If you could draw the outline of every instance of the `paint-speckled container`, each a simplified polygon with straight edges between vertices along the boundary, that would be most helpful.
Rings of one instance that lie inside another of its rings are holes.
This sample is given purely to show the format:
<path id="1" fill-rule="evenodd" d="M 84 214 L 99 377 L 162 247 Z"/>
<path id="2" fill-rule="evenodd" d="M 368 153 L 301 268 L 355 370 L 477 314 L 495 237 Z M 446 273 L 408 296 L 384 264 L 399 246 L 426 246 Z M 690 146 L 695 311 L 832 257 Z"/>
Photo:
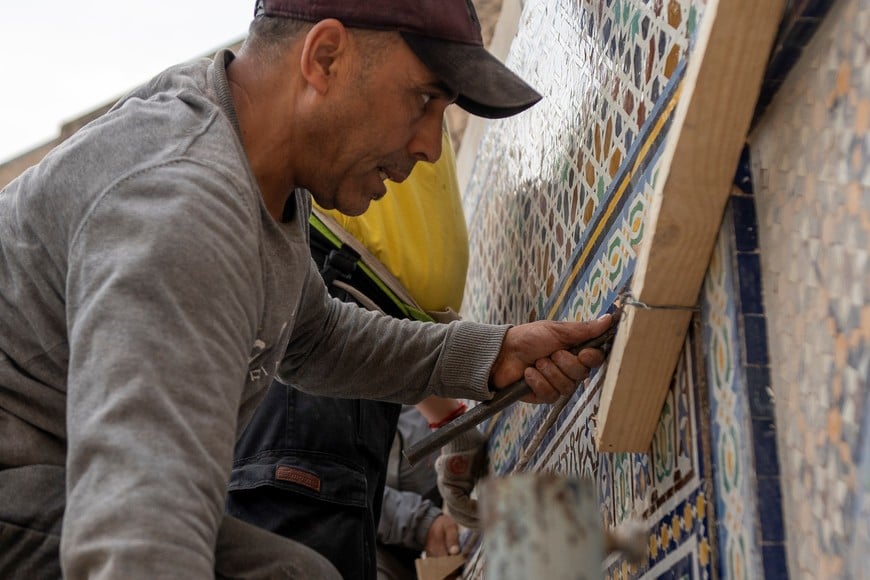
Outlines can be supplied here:
<path id="1" fill-rule="evenodd" d="M 484 480 L 479 487 L 483 536 L 487 563 L 485 575 L 486 579 L 513 580 L 536 578 L 550 580 L 597 580 L 602 578 L 603 536 L 597 493 L 593 479 L 567 477 L 549 473 L 517 473 L 509 476 Z"/>

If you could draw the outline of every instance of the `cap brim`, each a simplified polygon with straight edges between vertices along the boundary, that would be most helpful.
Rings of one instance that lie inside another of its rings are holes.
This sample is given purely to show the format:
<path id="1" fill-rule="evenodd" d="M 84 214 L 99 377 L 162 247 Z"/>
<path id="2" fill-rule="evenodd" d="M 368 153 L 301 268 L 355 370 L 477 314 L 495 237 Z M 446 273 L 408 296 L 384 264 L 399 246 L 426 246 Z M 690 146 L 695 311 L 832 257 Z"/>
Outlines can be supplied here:
<path id="1" fill-rule="evenodd" d="M 487 118 L 504 118 L 522 112 L 541 100 L 541 95 L 481 46 L 447 41 L 402 31 L 402 36 L 417 57 L 433 71 L 437 77 L 459 95 L 455 103 L 471 114 Z"/>

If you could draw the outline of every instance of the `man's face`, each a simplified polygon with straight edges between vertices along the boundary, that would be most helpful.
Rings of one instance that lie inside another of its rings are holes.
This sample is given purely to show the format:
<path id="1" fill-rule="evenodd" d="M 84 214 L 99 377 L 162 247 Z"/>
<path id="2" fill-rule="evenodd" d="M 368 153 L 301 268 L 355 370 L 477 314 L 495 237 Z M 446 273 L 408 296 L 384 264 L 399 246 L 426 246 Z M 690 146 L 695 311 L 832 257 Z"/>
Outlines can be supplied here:
<path id="1" fill-rule="evenodd" d="M 328 121 L 333 130 L 324 150 L 330 152 L 321 160 L 321 167 L 316 184 L 309 187 L 318 203 L 328 209 L 334 208 L 348 215 L 359 215 L 367 209 L 371 201 L 379 199 L 386 193 L 385 180 L 400 182 L 407 178 L 417 161 L 435 162 L 440 156 L 443 116 L 445 108 L 456 98 L 413 53 L 397 35 L 393 42 L 367 67 L 360 66 L 340 85 L 330 108 Z"/>

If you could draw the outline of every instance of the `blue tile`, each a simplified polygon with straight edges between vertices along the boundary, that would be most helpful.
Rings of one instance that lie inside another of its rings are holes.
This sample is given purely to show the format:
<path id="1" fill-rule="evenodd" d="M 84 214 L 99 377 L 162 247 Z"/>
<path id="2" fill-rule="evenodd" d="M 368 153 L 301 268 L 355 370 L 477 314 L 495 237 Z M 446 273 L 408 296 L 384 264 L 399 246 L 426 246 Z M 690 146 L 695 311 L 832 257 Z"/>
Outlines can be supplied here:
<path id="1" fill-rule="evenodd" d="M 744 145 L 738 165 L 734 180 L 734 184 L 745 194 L 752 194 L 754 193 L 751 175 L 751 157 L 750 150 L 748 145 Z"/>
<path id="2" fill-rule="evenodd" d="M 744 252 L 755 252 L 758 248 L 758 233 L 756 211 L 753 197 L 736 195 L 731 197 L 731 202 L 733 213 L 737 247 L 737 251 Z M 748 187 L 752 188 L 751 180 Z"/>
<path id="3" fill-rule="evenodd" d="M 761 288 L 761 267 L 759 254 L 755 253 L 737 253 L 737 262 L 739 275 L 740 305 L 743 314 L 764 314 L 763 298 Z M 738 245 L 739 243 L 739 233 L 738 235 Z"/>
<path id="4" fill-rule="evenodd" d="M 762 543 L 777 543 L 784 542 L 784 536 L 780 482 L 779 477 L 757 477 L 758 493 L 758 503 L 761 528 L 761 535 Z"/>
<path id="5" fill-rule="evenodd" d="M 752 419 L 753 443 L 755 461 L 755 470 L 760 479 L 764 476 L 779 476 L 778 456 L 775 425 L 773 419 Z"/>
<path id="6" fill-rule="evenodd" d="M 761 118 L 775 95 L 779 89 L 783 82 L 783 79 L 775 79 L 766 77 L 763 82 L 752 120 L 751 126 L 755 125 L 757 121 Z"/>
<path id="7" fill-rule="evenodd" d="M 785 79 L 780 79 L 766 78 L 763 83 L 762 88 L 762 93 L 765 97 L 765 101 L 768 102 L 777 91 L 778 91 L 784 80 Z"/>
<path id="8" fill-rule="evenodd" d="M 820 19 L 807 17 L 799 17 L 792 23 L 785 36 L 783 42 L 787 46 L 801 48 L 806 46 L 820 24 Z"/>
<path id="9" fill-rule="evenodd" d="M 774 414 L 774 400 L 770 387 L 769 368 L 765 366 L 746 366 L 745 370 L 749 400 L 750 412 L 752 418 L 772 418 Z"/>
<path id="10" fill-rule="evenodd" d="M 810 0 L 805 2 L 800 13 L 802 17 L 822 19 L 826 15 L 833 3 L 831 0 Z"/>
<path id="11" fill-rule="evenodd" d="M 780 544 L 778 545 L 772 545 L 762 546 L 762 552 L 764 575 L 765 580 L 785 580 L 789 578 L 784 545 Z"/>
<path id="12" fill-rule="evenodd" d="M 800 57 L 802 53 L 802 47 L 787 46 L 783 46 L 773 55 L 765 76 L 771 79 L 785 79 L 789 72 Z"/>
<path id="13" fill-rule="evenodd" d="M 768 350 L 766 330 L 766 317 L 755 314 L 750 314 L 743 317 L 744 335 L 746 354 L 746 364 L 753 365 L 768 365 Z"/>

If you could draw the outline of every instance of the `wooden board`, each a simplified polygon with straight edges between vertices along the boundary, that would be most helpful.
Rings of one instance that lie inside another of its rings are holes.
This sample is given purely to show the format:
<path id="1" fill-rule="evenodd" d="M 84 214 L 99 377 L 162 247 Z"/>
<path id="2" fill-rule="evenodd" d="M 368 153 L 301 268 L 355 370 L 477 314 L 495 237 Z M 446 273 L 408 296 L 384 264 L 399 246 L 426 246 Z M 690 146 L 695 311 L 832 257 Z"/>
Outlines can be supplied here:
<path id="1" fill-rule="evenodd" d="M 438 557 L 430 557 L 415 560 L 415 568 L 418 580 L 444 580 L 457 572 L 464 563 L 466 559 L 463 554 Z"/>
<path id="2" fill-rule="evenodd" d="M 707 267 L 761 86 L 763 74 L 784 8 L 784 0 L 710 0 L 705 8 L 689 62 L 667 147 L 662 154 L 662 171 L 667 173 L 653 197 L 631 289 L 634 299 L 649 305 L 695 306 Z M 602 391 L 596 435 L 597 449 L 608 452 L 648 451 L 687 331 L 691 313 L 683 310 L 641 310 L 630 307 L 617 335 Z"/>

